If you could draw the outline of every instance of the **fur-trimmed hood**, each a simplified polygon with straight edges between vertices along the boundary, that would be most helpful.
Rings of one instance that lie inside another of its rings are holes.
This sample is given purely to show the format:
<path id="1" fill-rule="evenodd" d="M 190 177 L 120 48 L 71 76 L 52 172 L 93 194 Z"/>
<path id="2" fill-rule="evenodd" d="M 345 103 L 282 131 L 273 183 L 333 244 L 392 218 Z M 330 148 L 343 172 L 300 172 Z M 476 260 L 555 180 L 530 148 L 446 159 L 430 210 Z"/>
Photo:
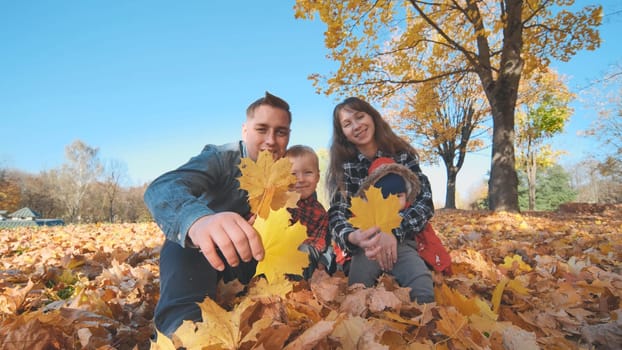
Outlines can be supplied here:
<path id="1" fill-rule="evenodd" d="M 387 164 L 383 164 L 377 167 L 369 176 L 365 178 L 355 196 L 359 197 L 363 196 L 363 193 L 373 185 L 381 178 L 389 173 L 393 173 L 399 175 L 405 180 L 406 188 L 406 200 L 409 204 L 413 202 L 420 192 L 421 188 L 420 182 L 416 174 L 411 170 L 405 166 L 397 163 L 391 163 Z"/>

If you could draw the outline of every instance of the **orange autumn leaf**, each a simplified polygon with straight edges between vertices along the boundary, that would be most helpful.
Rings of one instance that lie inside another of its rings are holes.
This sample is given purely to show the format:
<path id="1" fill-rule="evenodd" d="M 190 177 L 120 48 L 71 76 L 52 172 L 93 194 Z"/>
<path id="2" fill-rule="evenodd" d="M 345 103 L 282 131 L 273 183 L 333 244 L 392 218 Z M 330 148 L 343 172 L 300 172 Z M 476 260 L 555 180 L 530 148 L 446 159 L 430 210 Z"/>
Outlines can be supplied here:
<path id="1" fill-rule="evenodd" d="M 259 152 L 257 161 L 255 162 L 249 158 L 241 158 L 240 170 L 243 174 L 239 177 L 240 187 L 248 192 L 249 203 L 251 207 L 251 211 L 264 219 L 268 216 L 270 209 L 275 210 L 286 207 L 295 207 L 299 198 L 299 194 L 289 190 L 289 186 L 295 183 L 296 179 L 291 173 L 291 162 L 286 158 L 282 158 L 275 161 L 270 153 L 266 151 Z"/>
<path id="2" fill-rule="evenodd" d="M 289 226 L 290 215 L 286 208 L 282 208 L 277 211 L 271 211 L 267 219 L 261 217 L 257 218 L 253 225 L 261 237 L 265 252 L 264 259 L 257 264 L 256 275 L 264 274 L 269 281 L 276 281 L 284 274 L 294 274 L 301 275 L 304 267 L 308 266 L 309 260 L 307 254 L 302 252 L 297 249 L 302 242 L 307 238 L 306 227 L 297 222 Z"/>
<path id="3" fill-rule="evenodd" d="M 383 233 L 391 234 L 392 230 L 400 225 L 402 219 L 399 214 L 400 206 L 399 199 L 394 195 L 389 195 L 385 200 L 380 189 L 372 186 L 363 194 L 367 200 L 360 198 L 352 198 L 351 212 L 354 215 L 348 220 L 353 226 L 364 230 L 377 226 Z"/>

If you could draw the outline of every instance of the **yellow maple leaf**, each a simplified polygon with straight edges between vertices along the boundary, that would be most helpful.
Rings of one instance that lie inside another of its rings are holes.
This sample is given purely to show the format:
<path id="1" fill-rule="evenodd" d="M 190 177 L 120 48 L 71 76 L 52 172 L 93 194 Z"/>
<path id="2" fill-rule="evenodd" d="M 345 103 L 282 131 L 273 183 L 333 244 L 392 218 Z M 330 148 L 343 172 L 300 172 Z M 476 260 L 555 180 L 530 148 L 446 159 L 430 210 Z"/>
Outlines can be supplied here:
<path id="1" fill-rule="evenodd" d="M 293 191 L 289 191 L 289 185 L 296 183 L 296 178 L 291 173 L 291 162 L 286 158 L 282 158 L 275 161 L 272 156 L 268 151 L 261 151 L 256 162 L 249 158 L 242 158 L 241 163 L 239 167 L 242 174 L 239 178 L 240 187 L 248 192 L 249 202 L 252 212 L 265 219 L 268 216 L 270 209 L 275 210 L 285 207 L 295 207 L 300 195 Z"/>
<path id="2" fill-rule="evenodd" d="M 397 196 L 393 195 L 383 198 L 381 189 L 372 186 L 364 192 L 364 196 L 367 200 L 360 198 L 352 198 L 351 212 L 354 215 L 348 220 L 353 226 L 364 230 L 375 226 L 379 227 L 381 231 L 391 235 L 392 229 L 400 225 L 402 219 L 399 214 L 400 208 L 400 202 Z"/>
<path id="3" fill-rule="evenodd" d="M 288 293 L 292 292 L 293 288 L 293 284 L 282 275 L 276 275 L 275 278 L 268 283 L 265 279 L 259 279 L 248 292 L 248 297 L 254 299 L 274 296 L 278 296 L 285 299 Z"/>
<path id="4" fill-rule="evenodd" d="M 500 266 L 510 270 L 519 269 L 517 270 L 528 272 L 532 270 L 532 268 L 521 259 L 523 258 L 519 255 L 515 254 L 512 256 L 505 256 L 504 259 L 504 263 Z"/>
<path id="5" fill-rule="evenodd" d="M 307 238 L 306 228 L 298 222 L 289 226 L 290 215 L 286 208 L 282 208 L 276 211 L 271 210 L 267 218 L 258 217 L 253 226 L 261 236 L 265 252 L 264 259 L 257 264 L 256 275 L 264 274 L 269 281 L 278 281 L 278 278 L 284 274 L 296 274 L 301 275 L 304 267 L 308 266 L 309 261 L 307 254 L 298 250 L 299 245 Z"/>
<path id="6" fill-rule="evenodd" d="M 157 334 L 157 338 L 156 342 L 151 341 L 151 345 L 150 349 L 153 350 L 176 350 L 176 348 L 173 343 L 171 339 L 167 337 L 158 330 L 156 329 Z"/>
<path id="7" fill-rule="evenodd" d="M 451 288 L 444 284 L 439 287 L 435 287 L 435 299 L 439 305 L 453 306 L 464 315 L 467 316 L 478 314 L 489 319 L 496 320 L 498 316 L 493 312 L 488 304 L 483 300 L 476 296 L 469 298 L 458 291 Z"/>
<path id="8" fill-rule="evenodd" d="M 173 335 L 173 339 L 178 341 L 184 347 L 188 349 L 201 349 L 207 347 L 229 349 L 235 349 L 239 347 L 242 337 L 240 326 L 243 321 L 242 318 L 243 312 L 249 307 L 256 303 L 250 299 L 243 299 L 232 311 L 228 312 L 221 307 L 209 297 L 206 297 L 204 301 L 198 304 L 201 310 L 202 322 L 184 321 L 181 326 L 177 329 Z"/>
<path id="9" fill-rule="evenodd" d="M 512 280 L 508 282 L 507 288 L 513 291 L 518 294 L 523 295 L 528 295 L 530 291 L 530 289 L 526 287 L 524 283 L 519 279 L 512 279 Z"/>

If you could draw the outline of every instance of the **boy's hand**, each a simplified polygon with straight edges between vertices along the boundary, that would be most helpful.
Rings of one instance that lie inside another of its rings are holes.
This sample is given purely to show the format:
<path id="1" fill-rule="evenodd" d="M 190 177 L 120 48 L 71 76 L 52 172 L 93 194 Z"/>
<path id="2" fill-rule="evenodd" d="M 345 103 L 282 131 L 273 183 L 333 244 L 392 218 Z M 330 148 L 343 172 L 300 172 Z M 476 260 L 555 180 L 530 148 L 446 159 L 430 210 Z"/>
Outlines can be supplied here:
<path id="1" fill-rule="evenodd" d="M 188 234 L 193 244 L 198 246 L 210 264 L 218 271 L 223 271 L 225 267 L 224 263 L 217 253 L 219 249 L 229 265 L 234 267 L 238 265 L 240 257 L 245 263 L 254 258 L 259 261 L 263 259 L 264 255 L 264 250 L 261 238 L 255 230 L 243 217 L 236 213 L 232 212 L 221 212 L 199 218 L 189 229 Z"/>

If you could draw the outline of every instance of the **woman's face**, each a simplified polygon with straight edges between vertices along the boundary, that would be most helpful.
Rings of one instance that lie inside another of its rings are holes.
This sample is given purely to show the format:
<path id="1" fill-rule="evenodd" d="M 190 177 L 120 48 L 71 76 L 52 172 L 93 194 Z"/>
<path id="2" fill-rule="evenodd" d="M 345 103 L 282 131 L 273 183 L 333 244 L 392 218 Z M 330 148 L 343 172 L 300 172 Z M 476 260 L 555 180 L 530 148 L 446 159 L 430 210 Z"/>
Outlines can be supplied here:
<path id="1" fill-rule="evenodd" d="M 376 144 L 374 136 L 375 132 L 375 126 L 372 118 L 368 113 L 351 109 L 346 106 L 339 113 L 339 122 L 343 133 L 348 141 L 355 145 L 360 150 L 375 148 Z"/>

